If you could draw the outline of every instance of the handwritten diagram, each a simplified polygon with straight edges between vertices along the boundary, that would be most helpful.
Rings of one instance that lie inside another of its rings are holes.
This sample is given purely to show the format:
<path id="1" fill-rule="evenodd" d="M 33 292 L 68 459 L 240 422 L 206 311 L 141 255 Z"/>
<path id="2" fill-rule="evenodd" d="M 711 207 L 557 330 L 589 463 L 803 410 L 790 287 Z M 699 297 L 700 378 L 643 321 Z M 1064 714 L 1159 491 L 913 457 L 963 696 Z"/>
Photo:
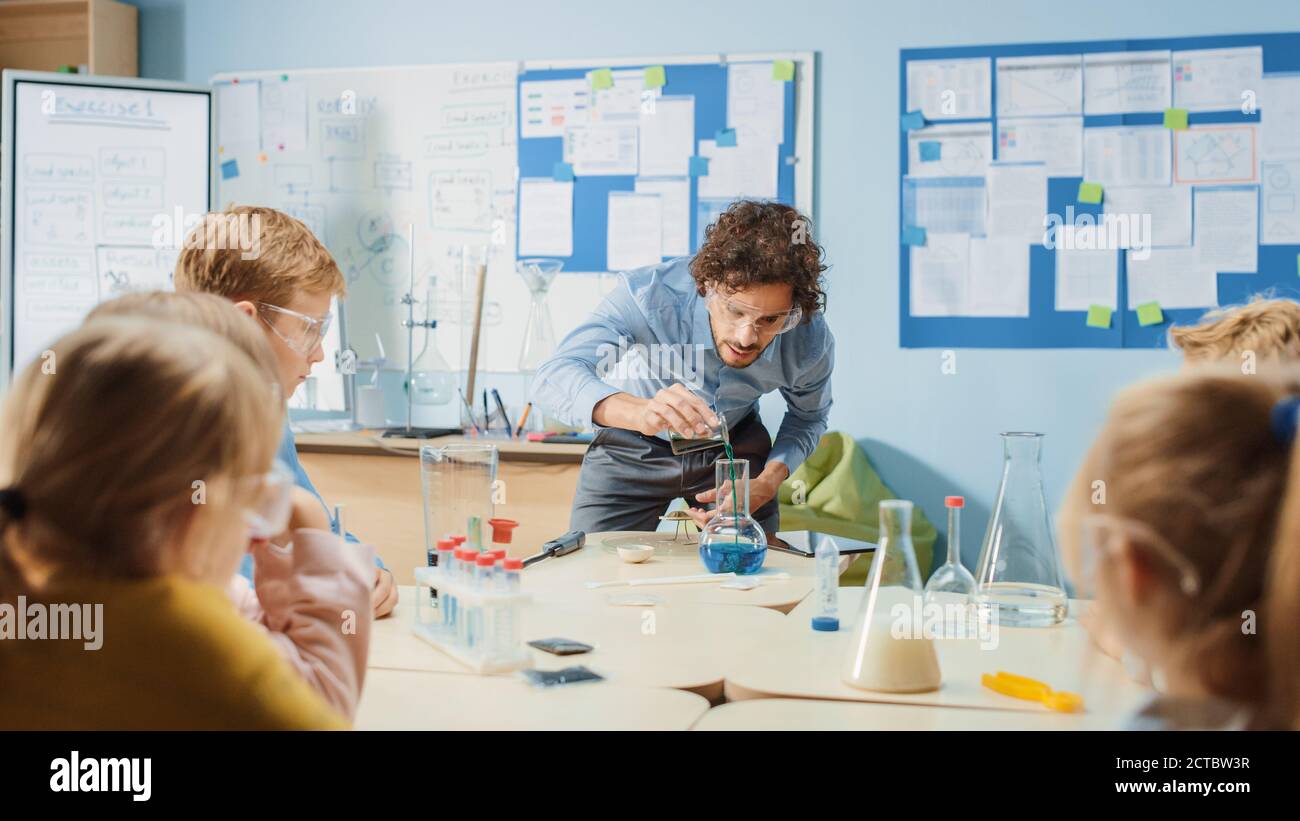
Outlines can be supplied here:
<path id="1" fill-rule="evenodd" d="M 1227 125 L 1223 126 L 1200 126 L 1174 132 L 1174 183 L 1220 184 L 1253 183 L 1257 181 L 1257 127 L 1253 125 Z"/>

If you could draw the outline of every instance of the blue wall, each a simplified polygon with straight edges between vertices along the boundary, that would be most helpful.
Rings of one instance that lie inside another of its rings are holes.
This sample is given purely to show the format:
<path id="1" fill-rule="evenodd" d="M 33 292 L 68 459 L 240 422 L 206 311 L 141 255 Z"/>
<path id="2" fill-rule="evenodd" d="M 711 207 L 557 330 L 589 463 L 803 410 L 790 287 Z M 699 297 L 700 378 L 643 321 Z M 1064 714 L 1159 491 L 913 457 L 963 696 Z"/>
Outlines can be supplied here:
<path id="1" fill-rule="evenodd" d="M 1292 0 L 1228 3 L 1217 0 L 1099 0 L 1067 7 L 1034 1 L 950 0 L 879 4 L 852 0 L 765 0 L 574 3 L 505 0 L 484 4 L 390 0 L 275 0 L 141 0 L 141 74 L 200 83 L 216 72 L 235 70 L 769 50 L 817 50 L 819 57 L 816 230 L 831 263 L 828 317 L 840 349 L 831 426 L 857 436 L 887 481 L 901 496 L 913 499 L 944 529 L 942 496 L 956 493 L 968 496 L 964 557 L 973 566 L 999 478 L 1002 430 L 1035 430 L 1047 433 L 1043 465 L 1049 500 L 1054 505 L 1103 417 L 1108 399 L 1116 389 L 1140 377 L 1176 367 L 1178 359 L 1166 351 L 957 351 L 957 374 L 943 375 L 938 350 L 901 350 L 898 346 L 898 50 L 904 47 L 1134 37 L 1180 36 L 1300 30 L 1300 5 Z M 764 407 L 773 425 L 782 407 L 779 398 Z"/>

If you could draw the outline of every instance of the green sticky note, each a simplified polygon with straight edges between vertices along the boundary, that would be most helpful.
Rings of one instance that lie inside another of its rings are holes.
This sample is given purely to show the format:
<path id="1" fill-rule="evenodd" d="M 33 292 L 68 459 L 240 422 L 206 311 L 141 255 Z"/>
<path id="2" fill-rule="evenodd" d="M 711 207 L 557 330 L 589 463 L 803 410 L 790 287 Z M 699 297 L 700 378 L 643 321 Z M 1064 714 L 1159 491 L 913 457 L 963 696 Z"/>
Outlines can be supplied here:
<path id="1" fill-rule="evenodd" d="M 599 90 L 608 89 L 613 87 L 613 81 L 612 70 L 607 68 L 593 70 L 590 74 L 590 79 L 592 90 Z"/>
<path id="2" fill-rule="evenodd" d="M 772 71 L 772 79 L 776 81 L 793 81 L 795 72 L 795 65 L 793 61 L 789 60 L 777 60 L 773 62 Z"/>
<path id="3" fill-rule="evenodd" d="M 1109 307 L 1101 305 L 1091 305 L 1088 310 L 1087 315 L 1087 327 L 1108 329 L 1110 326 L 1112 311 Z"/>
<path id="4" fill-rule="evenodd" d="M 644 82 L 644 87 L 648 89 L 663 87 L 666 83 L 665 67 L 661 65 L 656 66 L 650 66 L 645 69 Z"/>
<path id="5" fill-rule="evenodd" d="M 1164 111 L 1163 120 L 1163 124 L 1166 129 L 1180 130 L 1184 130 L 1188 128 L 1188 111 L 1184 109 L 1169 108 Z"/>
<path id="6" fill-rule="evenodd" d="M 1103 194 L 1103 189 L 1101 184 L 1088 182 L 1081 182 L 1079 187 L 1077 199 L 1081 203 L 1097 204 L 1102 202 Z"/>
<path id="7" fill-rule="evenodd" d="M 1147 326 L 1161 324 L 1164 320 L 1163 314 L 1158 302 L 1149 302 L 1137 306 L 1137 313 L 1140 326 Z"/>

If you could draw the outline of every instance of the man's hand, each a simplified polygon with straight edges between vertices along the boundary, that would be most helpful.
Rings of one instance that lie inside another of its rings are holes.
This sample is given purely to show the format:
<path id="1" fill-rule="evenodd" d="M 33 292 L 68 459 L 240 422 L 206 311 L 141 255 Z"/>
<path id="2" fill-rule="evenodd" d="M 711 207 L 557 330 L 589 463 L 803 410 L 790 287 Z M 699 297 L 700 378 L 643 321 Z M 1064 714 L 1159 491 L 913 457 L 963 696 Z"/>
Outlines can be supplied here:
<path id="1" fill-rule="evenodd" d="M 705 438 L 721 422 L 705 401 L 682 384 L 678 383 L 659 391 L 652 399 L 645 399 L 624 393 L 614 394 L 601 401 L 593 410 L 593 420 L 596 424 L 636 431 L 651 437 L 666 429 L 688 438 Z"/>
<path id="2" fill-rule="evenodd" d="M 781 484 L 789 475 L 789 469 L 784 463 L 777 461 L 769 461 L 759 476 L 750 480 L 750 509 L 751 513 L 777 496 Z M 702 504 L 715 503 L 716 509 L 712 510 L 690 507 L 688 511 L 695 523 L 702 529 L 712 517 L 720 511 L 725 513 L 732 510 L 731 482 L 725 482 L 722 488 L 722 499 L 718 500 L 718 489 L 711 489 L 697 495 L 696 500 Z"/>
<path id="3" fill-rule="evenodd" d="M 391 572 L 385 568 L 376 567 L 376 575 L 375 584 L 372 593 L 371 600 L 375 618 L 381 618 L 392 612 L 398 601 L 398 590 Z"/>

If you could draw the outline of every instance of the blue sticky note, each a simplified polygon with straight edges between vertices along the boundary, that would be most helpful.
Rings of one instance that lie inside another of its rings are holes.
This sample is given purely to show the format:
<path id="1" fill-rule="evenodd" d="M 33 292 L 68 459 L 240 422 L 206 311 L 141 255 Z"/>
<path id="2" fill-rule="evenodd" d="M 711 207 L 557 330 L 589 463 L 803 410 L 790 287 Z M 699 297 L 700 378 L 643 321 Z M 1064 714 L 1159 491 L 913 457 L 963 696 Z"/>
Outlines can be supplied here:
<path id="1" fill-rule="evenodd" d="M 715 138 L 717 147 L 735 147 L 737 144 L 736 132 L 734 128 L 729 128 L 716 131 Z"/>
<path id="2" fill-rule="evenodd" d="M 907 226 L 903 228 L 902 237 L 903 244 L 913 246 L 922 246 L 926 245 L 926 228 L 915 226 Z"/>
<path id="3" fill-rule="evenodd" d="M 574 181 L 574 170 L 572 164 L 564 162 L 554 162 L 552 169 L 552 178 L 556 181 Z"/>
<path id="4" fill-rule="evenodd" d="M 695 177 L 707 176 L 709 172 L 709 161 L 707 157 L 693 156 L 689 160 L 689 172 L 690 176 Z"/>
<path id="5" fill-rule="evenodd" d="M 924 117 L 920 111 L 913 111 L 902 114 L 901 122 L 903 130 L 911 131 L 923 128 L 925 125 L 925 121 Z"/>
<path id="6" fill-rule="evenodd" d="M 937 141 L 920 141 L 919 146 L 920 161 L 925 162 L 930 162 L 939 161 L 941 156 L 941 143 Z"/>
<path id="7" fill-rule="evenodd" d="M 239 176 L 239 168 L 236 159 L 230 159 L 221 163 L 221 171 L 223 180 L 235 178 Z"/>

